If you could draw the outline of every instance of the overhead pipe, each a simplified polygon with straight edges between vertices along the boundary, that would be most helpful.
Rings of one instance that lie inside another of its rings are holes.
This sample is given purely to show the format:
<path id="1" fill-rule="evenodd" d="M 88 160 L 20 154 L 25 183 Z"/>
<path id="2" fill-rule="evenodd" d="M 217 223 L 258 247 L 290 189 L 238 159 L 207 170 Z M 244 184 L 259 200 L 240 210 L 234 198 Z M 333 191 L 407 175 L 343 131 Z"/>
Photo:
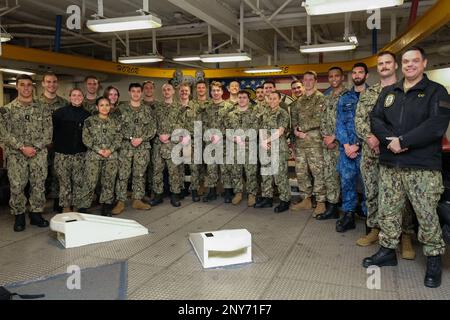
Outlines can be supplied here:
<path id="1" fill-rule="evenodd" d="M 390 35 L 390 39 L 391 41 L 395 39 L 396 38 L 397 30 L 396 15 L 395 13 L 391 13 L 391 18 Z"/>
<path id="2" fill-rule="evenodd" d="M 54 52 L 59 52 L 61 47 L 61 41 L 62 23 L 62 17 L 61 15 L 57 15 L 56 18 L 55 34 L 54 41 Z"/>
<path id="3" fill-rule="evenodd" d="M 419 4 L 419 0 L 412 0 L 410 11 L 409 21 L 408 22 L 408 26 L 411 26 L 416 21 L 418 9 Z"/>
<path id="4" fill-rule="evenodd" d="M 372 28 L 372 54 L 376 54 L 378 50 L 378 31 L 375 27 L 373 30 Z"/>
<path id="5" fill-rule="evenodd" d="M 245 11 L 244 4 L 243 0 L 241 0 L 240 5 L 240 35 L 239 40 L 240 48 L 240 52 L 244 52 L 244 15 Z"/>
<path id="6" fill-rule="evenodd" d="M 290 40 L 285 34 L 270 21 L 250 0 L 244 0 L 247 5 L 257 14 L 269 25 L 285 40 L 286 40 L 289 45 L 296 50 L 298 50 L 299 49 L 297 45 Z"/>
<path id="7" fill-rule="evenodd" d="M 292 0 L 286 0 L 285 3 L 278 8 L 268 19 L 270 21 L 282 11 Z"/>

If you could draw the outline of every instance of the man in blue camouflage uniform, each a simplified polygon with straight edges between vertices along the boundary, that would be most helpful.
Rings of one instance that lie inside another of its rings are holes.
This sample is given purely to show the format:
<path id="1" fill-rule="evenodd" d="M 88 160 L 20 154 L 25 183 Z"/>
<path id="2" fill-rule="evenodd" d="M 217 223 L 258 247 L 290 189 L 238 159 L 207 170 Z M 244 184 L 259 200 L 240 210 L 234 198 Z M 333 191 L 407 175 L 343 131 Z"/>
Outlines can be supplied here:
<path id="1" fill-rule="evenodd" d="M 336 132 L 336 138 L 339 142 L 340 152 L 337 167 L 341 180 L 342 208 L 344 212 L 343 217 L 336 222 L 336 232 L 344 232 L 355 227 L 355 223 L 354 216 L 357 209 L 358 201 L 357 185 L 360 178 L 360 172 L 359 168 L 361 155 L 359 138 L 358 138 L 355 127 L 355 116 L 360 93 L 366 89 L 367 85 L 365 84 L 368 74 L 368 67 L 363 63 L 356 63 L 352 69 L 352 80 L 355 86 L 340 98 L 337 107 Z M 367 212 L 363 199 L 363 212 Z"/>

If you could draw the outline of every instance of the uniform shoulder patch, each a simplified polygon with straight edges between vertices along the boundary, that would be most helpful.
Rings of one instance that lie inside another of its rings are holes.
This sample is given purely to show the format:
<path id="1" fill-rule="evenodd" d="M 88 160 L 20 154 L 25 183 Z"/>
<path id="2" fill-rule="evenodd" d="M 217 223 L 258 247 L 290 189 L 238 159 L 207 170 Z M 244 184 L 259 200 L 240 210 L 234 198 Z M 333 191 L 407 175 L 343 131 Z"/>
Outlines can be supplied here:
<path id="1" fill-rule="evenodd" d="M 391 93 L 387 95 L 384 102 L 384 107 L 387 108 L 391 107 L 393 104 L 395 100 L 395 94 L 393 93 Z"/>
<path id="2" fill-rule="evenodd" d="M 0 107 L 0 114 L 3 115 L 7 113 L 7 112 L 6 108 L 2 107 Z"/>

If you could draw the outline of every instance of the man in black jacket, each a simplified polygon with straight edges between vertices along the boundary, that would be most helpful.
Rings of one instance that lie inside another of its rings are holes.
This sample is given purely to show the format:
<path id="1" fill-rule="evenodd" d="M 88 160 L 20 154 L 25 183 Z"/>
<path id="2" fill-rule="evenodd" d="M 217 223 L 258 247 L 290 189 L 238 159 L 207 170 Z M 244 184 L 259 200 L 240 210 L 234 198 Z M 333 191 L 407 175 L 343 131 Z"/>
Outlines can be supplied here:
<path id="1" fill-rule="evenodd" d="M 450 114 L 444 103 L 448 95 L 446 89 L 441 85 L 428 79 L 424 72 L 427 62 L 423 48 L 413 47 L 405 51 L 402 57 L 402 71 L 405 79 L 383 89 L 371 114 L 372 131 L 380 141 L 380 160 L 379 221 L 381 231 L 379 235 L 380 250 L 372 256 L 364 259 L 363 266 L 367 267 L 371 265 L 384 266 L 398 265 L 395 251 L 401 234 L 402 213 L 407 200 L 411 202 L 419 223 L 418 239 L 423 245 L 424 254 L 427 258 L 427 267 L 424 283 L 426 287 L 439 287 L 441 282 L 441 256 L 444 252 L 445 248 L 436 208 L 443 189 L 441 170 L 442 166 L 441 151 L 441 140 L 449 124 Z"/>

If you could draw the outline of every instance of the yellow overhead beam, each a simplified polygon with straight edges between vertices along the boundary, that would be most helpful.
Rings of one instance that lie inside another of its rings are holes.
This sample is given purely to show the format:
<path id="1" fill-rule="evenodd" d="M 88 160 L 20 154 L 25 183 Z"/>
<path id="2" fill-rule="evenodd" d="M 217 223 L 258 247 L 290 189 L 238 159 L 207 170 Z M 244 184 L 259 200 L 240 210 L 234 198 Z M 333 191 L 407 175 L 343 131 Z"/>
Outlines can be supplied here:
<path id="1" fill-rule="evenodd" d="M 126 76 L 137 76 L 149 78 L 172 78 L 176 69 L 153 68 L 128 65 L 82 57 L 10 45 L 3 45 L 3 50 L 2 59 L 16 60 L 72 68 L 114 74 L 120 74 Z M 414 25 L 383 48 L 382 50 L 388 50 L 397 53 L 425 38 L 437 30 L 450 21 L 450 0 L 440 0 L 422 16 L 417 21 Z M 247 68 L 207 69 L 204 70 L 206 78 L 219 78 L 277 76 L 288 76 L 301 74 L 308 70 L 313 70 L 319 73 L 326 73 L 331 66 L 337 65 L 347 71 L 349 71 L 355 62 L 363 62 L 367 64 L 369 68 L 376 66 L 376 55 L 352 61 L 346 61 L 318 64 L 309 64 L 285 65 L 279 66 L 283 71 L 269 74 L 261 73 L 248 75 L 243 71 Z M 182 69 L 184 76 L 195 76 L 195 69 Z"/>

